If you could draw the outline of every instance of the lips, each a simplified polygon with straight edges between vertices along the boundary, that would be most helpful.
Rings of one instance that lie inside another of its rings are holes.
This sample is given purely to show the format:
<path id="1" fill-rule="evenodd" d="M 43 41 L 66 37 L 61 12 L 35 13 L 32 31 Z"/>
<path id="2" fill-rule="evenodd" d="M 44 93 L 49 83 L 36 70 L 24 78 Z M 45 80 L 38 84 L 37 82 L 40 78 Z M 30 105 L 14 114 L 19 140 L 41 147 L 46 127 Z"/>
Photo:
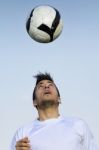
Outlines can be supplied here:
<path id="1" fill-rule="evenodd" d="M 46 91 L 45 90 L 44 95 L 51 94 L 51 92 L 50 91 Z"/>

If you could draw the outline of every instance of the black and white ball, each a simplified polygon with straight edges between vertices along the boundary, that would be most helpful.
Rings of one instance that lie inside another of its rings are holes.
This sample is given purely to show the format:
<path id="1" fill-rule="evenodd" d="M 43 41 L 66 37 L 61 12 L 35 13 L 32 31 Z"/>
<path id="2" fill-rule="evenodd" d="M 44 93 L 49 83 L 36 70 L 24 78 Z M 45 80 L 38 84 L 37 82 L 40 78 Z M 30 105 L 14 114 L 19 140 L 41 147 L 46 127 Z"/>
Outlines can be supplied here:
<path id="1" fill-rule="evenodd" d="M 50 6 L 46 5 L 42 6 L 38 6 L 33 9 L 30 14 L 28 18 L 26 23 L 26 27 L 27 31 L 31 38 L 35 40 L 36 41 L 43 43 L 47 43 L 51 42 L 57 38 L 61 33 L 63 28 L 63 22 L 61 18 L 60 14 L 58 10 Z"/>

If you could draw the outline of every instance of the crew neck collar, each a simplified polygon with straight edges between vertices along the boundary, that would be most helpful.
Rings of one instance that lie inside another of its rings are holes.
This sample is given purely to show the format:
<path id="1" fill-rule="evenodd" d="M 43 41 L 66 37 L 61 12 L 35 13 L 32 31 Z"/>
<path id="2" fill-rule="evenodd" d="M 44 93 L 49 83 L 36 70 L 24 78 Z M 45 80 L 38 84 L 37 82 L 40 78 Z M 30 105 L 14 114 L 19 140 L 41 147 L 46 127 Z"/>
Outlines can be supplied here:
<path id="1" fill-rule="evenodd" d="M 55 118 L 51 118 L 44 120 L 39 120 L 37 119 L 34 121 L 38 124 L 44 124 L 56 122 L 62 119 L 63 118 L 60 114 L 59 116 Z"/>

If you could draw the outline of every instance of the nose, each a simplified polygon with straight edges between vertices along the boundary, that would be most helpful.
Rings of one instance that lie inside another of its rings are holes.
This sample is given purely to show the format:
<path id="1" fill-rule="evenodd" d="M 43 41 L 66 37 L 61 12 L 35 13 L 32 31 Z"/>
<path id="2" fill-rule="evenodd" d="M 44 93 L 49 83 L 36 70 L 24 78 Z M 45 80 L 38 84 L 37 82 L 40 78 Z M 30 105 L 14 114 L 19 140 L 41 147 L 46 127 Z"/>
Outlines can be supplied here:
<path id="1" fill-rule="evenodd" d="M 49 90 L 49 84 L 45 84 L 45 89 L 47 89 L 48 88 Z"/>

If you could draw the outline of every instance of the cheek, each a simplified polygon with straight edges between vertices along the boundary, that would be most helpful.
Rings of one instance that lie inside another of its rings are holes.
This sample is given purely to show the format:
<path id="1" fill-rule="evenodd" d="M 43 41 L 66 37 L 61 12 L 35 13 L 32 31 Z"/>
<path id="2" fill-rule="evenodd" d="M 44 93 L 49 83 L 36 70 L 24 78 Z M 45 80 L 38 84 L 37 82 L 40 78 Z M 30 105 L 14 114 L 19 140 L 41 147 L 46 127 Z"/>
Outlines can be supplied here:
<path id="1" fill-rule="evenodd" d="M 36 91 L 35 94 L 36 99 L 37 99 L 41 98 L 42 94 L 42 92 L 40 91 Z"/>
<path id="2" fill-rule="evenodd" d="M 54 92 L 55 96 L 58 96 L 58 93 L 56 89 L 54 89 Z"/>
<path id="3" fill-rule="evenodd" d="M 53 92 L 53 97 L 56 99 L 58 99 L 58 94 L 56 90 Z"/>

